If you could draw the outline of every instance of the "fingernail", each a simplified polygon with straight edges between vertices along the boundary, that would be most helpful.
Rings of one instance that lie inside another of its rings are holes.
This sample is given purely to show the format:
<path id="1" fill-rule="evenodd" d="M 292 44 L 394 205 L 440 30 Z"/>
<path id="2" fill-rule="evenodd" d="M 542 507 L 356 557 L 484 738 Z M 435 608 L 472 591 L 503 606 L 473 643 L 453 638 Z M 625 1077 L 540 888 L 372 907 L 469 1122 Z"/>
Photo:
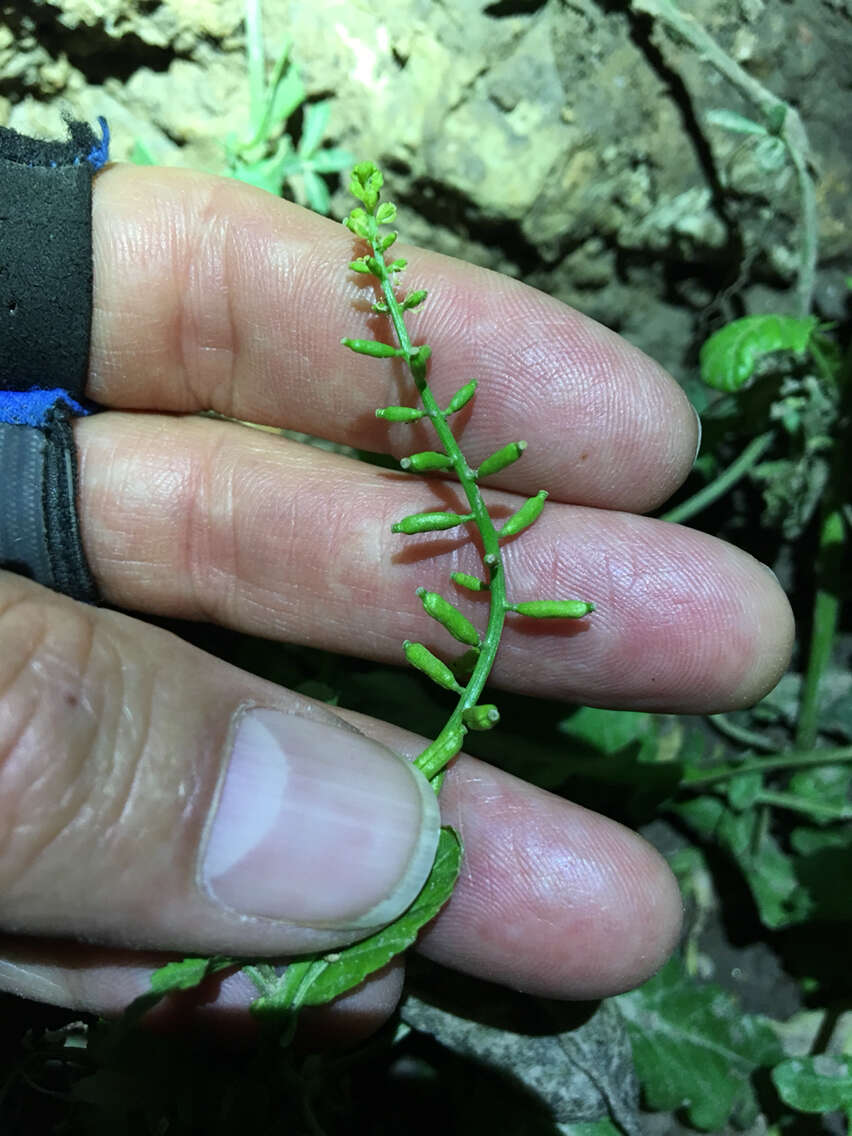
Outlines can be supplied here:
<path id="1" fill-rule="evenodd" d="M 202 886 L 215 901 L 239 914 L 321 928 L 354 929 L 382 925 L 404 911 L 423 886 L 434 858 L 441 823 L 436 796 L 425 777 L 409 762 L 356 731 L 278 710 L 247 707 L 238 712 L 232 730 L 231 750 L 208 830 L 200 872 Z"/>
<path id="2" fill-rule="evenodd" d="M 699 455 L 701 447 L 703 428 L 700 416 L 696 408 L 691 404 L 690 404 L 696 419 L 697 425 L 697 440 L 694 458 L 693 461 L 693 466 Z"/>

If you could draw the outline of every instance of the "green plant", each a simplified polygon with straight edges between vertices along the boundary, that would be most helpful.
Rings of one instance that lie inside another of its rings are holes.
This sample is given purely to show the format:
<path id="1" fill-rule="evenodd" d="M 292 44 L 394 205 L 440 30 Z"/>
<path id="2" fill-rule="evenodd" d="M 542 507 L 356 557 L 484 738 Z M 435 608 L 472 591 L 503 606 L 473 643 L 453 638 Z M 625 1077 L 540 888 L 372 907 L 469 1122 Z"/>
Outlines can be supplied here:
<path id="1" fill-rule="evenodd" d="M 244 133 L 230 133 L 223 142 L 225 165 L 218 172 L 280 196 L 285 188 L 298 203 L 324 215 L 329 214 L 330 194 L 322 175 L 339 173 L 353 165 L 355 157 L 344 149 L 322 146 L 331 111 L 330 99 L 309 103 L 299 71 L 290 54 L 290 44 L 284 43 L 268 79 L 262 21 L 261 0 L 245 0 L 246 62 L 249 92 L 249 119 Z M 147 147 L 137 139 L 130 158 L 138 164 L 154 164 L 155 159 Z M 297 143 L 284 128 L 301 107 L 303 116 L 300 135 Z"/>
<path id="2" fill-rule="evenodd" d="M 359 202 L 343 223 L 368 246 L 368 253 L 350 262 L 350 270 L 375 277 L 381 292 L 371 311 L 389 318 L 398 346 L 377 340 L 343 337 L 342 344 L 357 353 L 383 360 L 400 358 L 407 366 L 423 407 L 391 406 L 378 409 L 375 416 L 390 422 L 431 421 L 442 449 L 415 453 L 401 461 L 402 468 L 417 473 L 454 473 L 467 500 L 470 512 L 426 511 L 406 516 L 392 526 L 392 532 L 409 535 L 440 531 L 473 523 L 482 542 L 482 577 L 456 572 L 450 576 L 458 588 L 488 594 L 489 608 L 484 635 L 445 596 L 421 587 L 416 590 L 425 611 L 466 649 L 459 657 L 446 664 L 421 643 L 405 641 L 402 648 L 409 663 L 459 699 L 437 736 L 413 762 L 439 791 L 445 767 L 458 753 L 468 730 L 489 731 L 500 718 L 495 706 L 478 702 L 498 650 L 505 618 L 511 613 L 539 619 L 580 619 L 594 611 L 594 604 L 574 599 L 508 601 L 500 542 L 517 536 L 541 515 L 547 493 L 540 490 L 496 529 L 480 491 L 479 480 L 504 469 L 521 457 L 527 443 L 514 441 L 500 447 L 477 468 L 470 467 L 447 422 L 473 398 L 477 383 L 471 380 L 441 409 L 426 379 L 431 350 L 426 344 L 412 345 L 403 316 L 426 300 L 426 291 L 416 290 L 401 299 L 396 294 L 398 274 L 406 267 L 405 259 L 384 260 L 397 235 L 395 231 L 383 234 L 379 228 L 395 220 L 396 205 L 379 201 L 384 176 L 373 162 L 362 162 L 354 168 L 349 189 Z M 453 829 L 443 828 L 430 876 L 413 905 L 394 922 L 375 934 L 340 950 L 289 959 L 282 974 L 271 964 L 252 960 L 191 958 L 164 966 L 153 974 L 151 993 L 138 998 L 125 1015 L 129 1025 L 167 993 L 194 987 L 219 968 L 241 965 L 259 991 L 251 1011 L 286 1039 L 292 1036 L 300 1007 L 328 1002 L 355 986 L 413 943 L 419 929 L 435 916 L 451 894 L 459 869 L 462 848 Z"/>

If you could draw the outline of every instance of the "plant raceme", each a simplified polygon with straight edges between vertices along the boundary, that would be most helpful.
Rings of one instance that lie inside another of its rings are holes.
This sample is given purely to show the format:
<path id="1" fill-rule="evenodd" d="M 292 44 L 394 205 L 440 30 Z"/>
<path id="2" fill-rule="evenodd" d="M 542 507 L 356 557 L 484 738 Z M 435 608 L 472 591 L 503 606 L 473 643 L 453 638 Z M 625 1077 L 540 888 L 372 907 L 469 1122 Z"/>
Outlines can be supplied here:
<path id="1" fill-rule="evenodd" d="M 466 498 L 467 513 L 429 510 L 405 516 L 392 525 L 392 531 L 404 535 L 434 532 L 472 524 L 478 530 L 482 547 L 482 575 L 452 572 L 451 579 L 460 590 L 487 594 L 490 608 L 484 633 L 443 595 L 420 586 L 416 591 L 425 612 L 464 648 L 457 658 L 443 662 L 422 643 L 405 640 L 402 647 L 407 661 L 439 686 L 457 694 L 457 702 L 440 733 L 414 760 L 438 793 L 446 765 L 458 754 L 468 730 L 490 730 L 500 719 L 496 705 L 479 701 L 495 657 L 508 614 L 541 619 L 581 619 L 593 612 L 594 604 L 573 598 L 508 602 L 500 542 L 518 535 L 541 515 L 548 492 L 542 490 L 527 500 L 497 529 L 482 498 L 479 481 L 506 468 L 521 457 L 527 445 L 522 440 L 501 446 L 475 469 L 468 463 L 447 421 L 473 398 L 478 383 L 469 381 L 441 408 L 426 379 L 431 350 L 426 344 L 412 346 L 403 315 L 423 303 L 427 292 L 418 290 L 398 299 L 395 280 L 407 263 L 402 258 L 386 263 L 385 254 L 397 239 L 397 232 L 380 233 L 380 227 L 395 220 L 396 206 L 379 200 L 384 176 L 374 163 L 367 161 L 355 166 L 349 189 L 360 203 L 343 222 L 369 249 L 349 264 L 350 270 L 375 277 L 382 295 L 372 304 L 372 312 L 389 316 L 398 345 L 370 339 L 343 338 L 342 343 L 355 352 L 382 360 L 405 360 L 422 406 L 390 406 L 377 409 L 376 416 L 388 422 L 431 421 L 442 449 L 419 452 L 402 459 L 401 467 L 414 473 L 455 473 Z M 196 986 L 209 975 L 227 967 L 242 967 L 260 993 L 252 1005 L 253 1014 L 286 1042 L 292 1036 L 299 1007 L 328 1002 L 356 986 L 413 944 L 420 929 L 436 915 L 451 895 L 458 874 L 463 850 L 453 829 L 443 827 L 430 875 L 413 904 L 394 922 L 373 935 L 334 952 L 316 953 L 288 959 L 284 968 L 253 960 L 218 957 L 209 959 L 189 958 L 168 964 L 153 974 L 150 992 L 135 1001 L 125 1014 L 122 1027 L 129 1027 L 164 995 Z"/>
<path id="2" fill-rule="evenodd" d="M 422 407 L 390 406 L 376 410 L 376 416 L 390 422 L 431 421 L 442 449 L 415 453 L 400 460 L 402 468 L 416 473 L 451 472 L 456 475 L 467 500 L 469 512 L 427 511 L 406 516 L 392 525 L 392 532 L 409 535 L 445 530 L 474 523 L 482 542 L 482 577 L 454 571 L 450 578 L 459 588 L 489 594 L 489 612 L 483 635 L 446 597 L 422 587 L 416 591 L 427 614 L 440 623 L 451 636 L 467 648 L 460 657 L 445 664 L 421 643 L 407 641 L 402 645 L 408 662 L 439 685 L 458 694 L 458 703 L 438 736 L 414 761 L 427 777 L 435 778 L 460 750 L 466 731 L 490 729 L 500 719 L 496 707 L 478 702 L 495 658 L 507 613 L 550 619 L 582 619 L 594 610 L 593 604 L 578 600 L 543 600 L 514 603 L 508 602 L 500 542 L 521 532 L 540 517 L 548 493 L 544 489 L 529 499 L 497 529 L 489 514 L 479 488 L 480 479 L 499 472 L 519 459 L 527 446 L 525 441 L 510 442 L 495 451 L 477 468 L 470 467 L 447 421 L 474 397 L 477 381 L 469 381 L 441 409 L 425 377 L 432 350 L 425 344 L 413 347 L 404 320 L 404 313 L 421 305 L 427 292 L 415 290 L 400 300 L 396 294 L 396 277 L 406 266 L 405 259 L 385 260 L 385 254 L 398 237 L 395 230 L 382 235 L 380 228 L 396 219 L 396 205 L 379 200 L 384 176 L 374 163 L 367 161 L 354 167 L 349 191 L 361 202 L 343 223 L 368 245 L 368 252 L 348 265 L 353 271 L 374 276 L 383 296 L 372 304 L 372 312 L 389 316 L 398 346 L 376 340 L 345 338 L 341 342 L 355 352 L 381 359 L 400 358 L 406 362 Z"/>

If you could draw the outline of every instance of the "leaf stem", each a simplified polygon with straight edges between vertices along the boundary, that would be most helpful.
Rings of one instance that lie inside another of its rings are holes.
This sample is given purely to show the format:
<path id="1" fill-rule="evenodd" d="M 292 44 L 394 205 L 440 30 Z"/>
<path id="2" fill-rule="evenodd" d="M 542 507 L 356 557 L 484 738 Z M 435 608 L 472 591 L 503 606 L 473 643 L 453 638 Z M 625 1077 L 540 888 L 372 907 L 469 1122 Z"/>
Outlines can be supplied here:
<path id="1" fill-rule="evenodd" d="M 796 743 L 802 750 L 812 749 L 816 743 L 819 724 L 819 694 L 821 681 L 829 663 L 837 626 L 840 603 L 835 584 L 843 552 L 845 528 L 840 508 L 826 508 L 821 519 L 819 549 L 816 562 L 817 586 L 814 600 L 812 633 L 807 670 L 804 679 L 797 726 Z"/>
<path id="2" fill-rule="evenodd" d="M 720 713 L 708 716 L 709 723 L 732 740 L 748 747 L 768 752 L 776 753 L 780 750 L 777 745 L 762 735 L 738 724 L 728 718 L 725 714 Z"/>
<path id="3" fill-rule="evenodd" d="M 773 442 L 775 435 L 774 431 L 769 431 L 754 438 L 733 463 L 709 484 L 685 501 L 663 514 L 659 519 L 672 523 L 681 523 L 699 513 L 724 494 L 754 467 Z"/>
<path id="4" fill-rule="evenodd" d="M 852 745 L 832 749 L 812 750 L 804 752 L 792 752 L 710 772 L 704 775 L 688 776 L 681 782 L 680 789 L 691 791 L 735 777 L 754 772 L 764 773 L 784 769 L 796 769 L 852 762 Z"/>
<path id="5" fill-rule="evenodd" d="M 695 18 L 681 11 L 673 0 L 630 0 L 633 9 L 651 16 L 683 39 L 705 60 L 718 71 L 763 114 L 772 132 L 782 141 L 790 156 L 797 176 L 800 200 L 801 234 L 797 291 L 799 315 L 806 316 L 811 311 L 817 261 L 818 233 L 816 198 L 813 180 L 808 169 L 809 143 L 802 120 L 795 108 L 780 99 L 729 56 Z"/>
<path id="6" fill-rule="evenodd" d="M 385 301 L 399 344 L 403 351 L 423 405 L 448 456 L 469 504 L 473 518 L 482 538 L 484 562 L 489 583 L 489 614 L 485 632 L 476 664 L 454 710 L 438 736 L 414 762 L 431 780 L 451 758 L 445 752 L 445 742 L 464 729 L 462 713 L 476 704 L 483 689 L 497 652 L 508 607 L 502 559 L 498 536 L 475 479 L 474 472 L 467 462 L 425 377 L 425 367 L 411 364 L 417 350 L 412 345 L 404 319 L 402 306 L 396 297 L 391 276 L 387 269 L 377 234 L 370 243 Z"/>

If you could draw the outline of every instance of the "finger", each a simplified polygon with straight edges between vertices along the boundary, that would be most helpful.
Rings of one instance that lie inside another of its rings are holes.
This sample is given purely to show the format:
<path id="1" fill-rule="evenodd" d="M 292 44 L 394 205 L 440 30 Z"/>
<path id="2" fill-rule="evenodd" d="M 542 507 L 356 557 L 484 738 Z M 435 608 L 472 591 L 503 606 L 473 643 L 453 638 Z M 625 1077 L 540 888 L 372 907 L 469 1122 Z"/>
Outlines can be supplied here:
<path id="1" fill-rule="evenodd" d="M 84 607 L 6 572 L 0 577 L 0 932 L 85 939 L 107 945 L 230 955 L 279 955 L 336 946 L 394 919 L 417 895 L 432 864 L 440 827 L 437 803 L 428 782 L 407 762 L 352 730 L 327 710 L 213 659 L 162 631 L 108 611 Z"/>
<path id="2" fill-rule="evenodd" d="M 173 411 L 211 409 L 244 420 L 292 428 L 371 450 L 403 454 L 435 444 L 426 428 L 389 428 L 373 416 L 376 407 L 414 398 L 401 364 L 355 356 L 339 344 L 343 335 L 391 338 L 386 322 L 370 315 L 371 285 L 345 268 L 357 251 L 353 236 L 342 226 L 235 181 L 184 171 L 116 166 L 96 178 L 93 207 L 95 292 L 88 394 L 109 407 Z M 590 505 L 643 511 L 658 505 L 678 487 L 694 461 L 697 421 L 682 391 L 660 367 L 609 330 L 522 283 L 452 259 L 416 249 L 402 249 L 409 261 L 405 286 L 432 290 L 426 305 L 411 316 L 412 334 L 434 348 L 429 381 L 442 402 L 471 377 L 481 380 L 474 413 L 461 421 L 467 460 L 477 464 L 498 446 L 521 437 L 530 443 L 524 462 L 495 478 L 494 483 L 532 493 L 545 484 L 556 498 Z"/>
<path id="3" fill-rule="evenodd" d="M 106 599 L 122 607 L 187 618 L 201 618 L 260 634 L 395 662 L 403 639 L 423 640 L 445 654 L 447 637 L 424 613 L 414 590 L 420 585 L 449 593 L 449 571 L 482 571 L 465 530 L 413 538 L 390 534 L 391 522 L 420 509 L 461 507 L 457 489 L 447 482 L 412 479 L 231 424 L 111 414 L 78 422 L 82 525 L 89 559 Z M 577 597 L 597 604 L 593 617 L 573 625 L 509 617 L 494 674 L 495 683 L 524 692 L 607 705 L 685 712 L 719 711 L 752 703 L 775 684 L 789 659 L 793 628 L 789 605 L 775 578 L 751 557 L 705 534 L 632 515 L 548 504 L 538 522 L 504 549 L 512 600 Z M 485 600 L 454 588 L 451 598 L 481 627 Z M 489 493 L 496 514 L 506 517 L 520 502 L 516 496 Z"/>
<path id="4" fill-rule="evenodd" d="M 66 941 L 8 937 L 0 940 L 0 990 L 30 1000 L 111 1018 L 120 1015 L 135 999 L 151 992 L 151 975 L 174 956 L 97 947 Z M 247 974 L 229 970 L 216 973 L 198 987 L 167 996 L 144 1015 L 145 1026 L 169 1031 L 195 1029 L 230 1040 L 256 1038 L 257 1026 L 248 1009 L 259 993 Z M 376 1031 L 392 1015 L 401 995 L 405 967 L 400 957 L 367 978 L 360 986 L 336 999 L 333 1005 L 305 1008 L 300 1012 L 299 1039 L 325 1046 L 355 1043 Z"/>

